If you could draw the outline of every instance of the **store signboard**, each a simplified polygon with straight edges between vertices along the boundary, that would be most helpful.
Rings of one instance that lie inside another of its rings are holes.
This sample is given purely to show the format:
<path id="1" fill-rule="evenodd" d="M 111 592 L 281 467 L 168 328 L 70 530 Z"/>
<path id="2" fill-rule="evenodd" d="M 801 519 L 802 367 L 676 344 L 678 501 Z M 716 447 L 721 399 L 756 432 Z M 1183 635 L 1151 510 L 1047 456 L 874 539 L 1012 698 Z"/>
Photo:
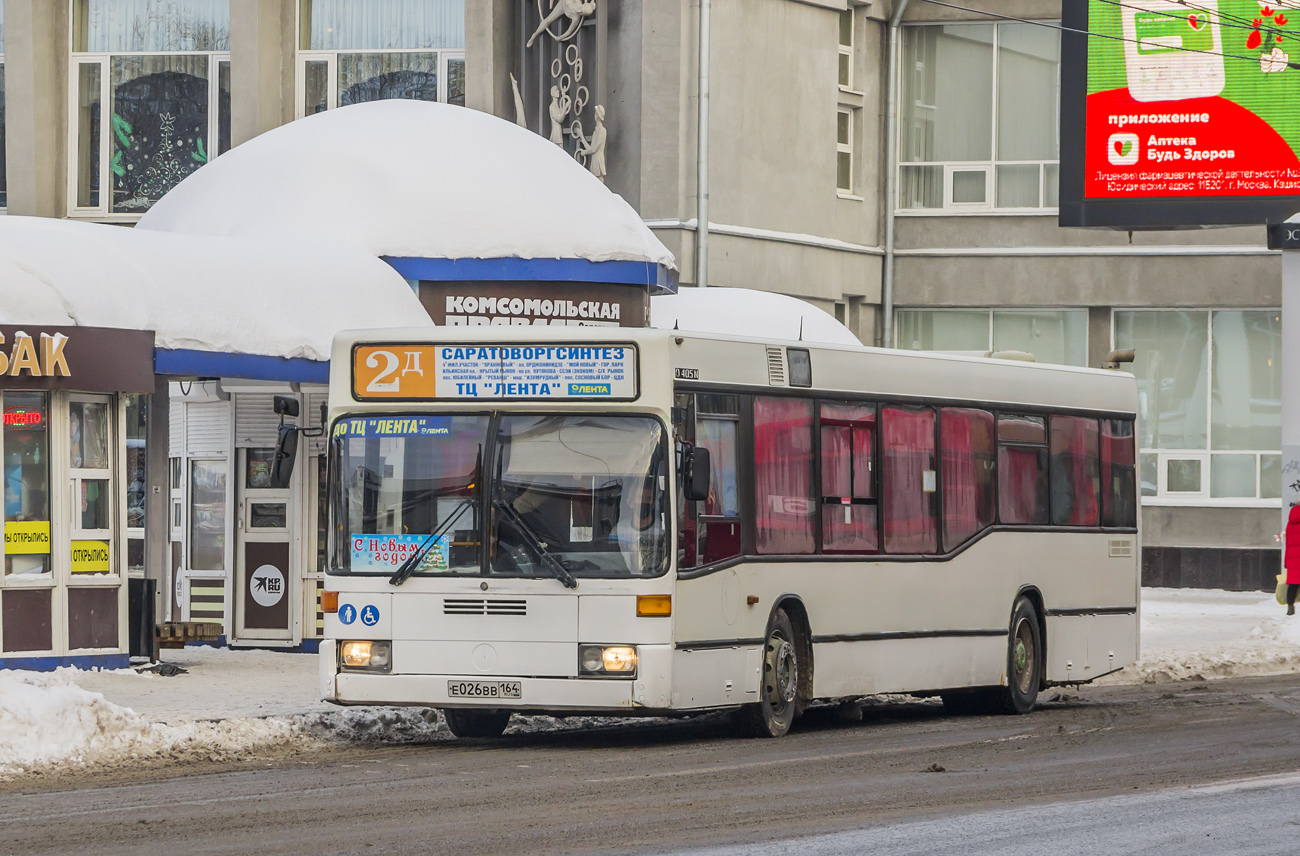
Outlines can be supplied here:
<path id="1" fill-rule="evenodd" d="M 1122 228 L 1277 223 L 1300 208 L 1300 0 L 1198 0 L 1189 3 L 1178 0 L 1065 0 L 1062 71 L 1060 224 L 1064 226 L 1106 226 Z"/>
<path id="2" fill-rule="evenodd" d="M 86 327 L 51 327 L 31 325 L 0 325 L 0 389 L 25 390 L 71 389 L 83 392 L 127 393 L 147 393 L 154 391 L 154 333 L 147 331 Z"/>
<path id="3" fill-rule="evenodd" d="M 392 344 L 357 346 L 353 350 L 353 394 L 356 399 L 421 400 L 528 400 L 593 399 L 612 401 L 627 401 L 637 399 L 637 347 L 628 343 L 524 343 L 508 346 L 481 344 Z"/>

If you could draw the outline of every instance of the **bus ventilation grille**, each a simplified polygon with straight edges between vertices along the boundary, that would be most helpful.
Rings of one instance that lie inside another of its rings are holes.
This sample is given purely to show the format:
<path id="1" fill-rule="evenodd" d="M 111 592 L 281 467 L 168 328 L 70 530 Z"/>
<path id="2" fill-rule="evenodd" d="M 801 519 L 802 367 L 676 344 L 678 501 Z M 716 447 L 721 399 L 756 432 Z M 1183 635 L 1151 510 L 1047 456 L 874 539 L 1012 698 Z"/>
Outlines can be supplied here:
<path id="1" fill-rule="evenodd" d="M 1123 539 L 1110 539 L 1108 545 L 1108 556 L 1114 558 L 1130 558 L 1134 557 L 1134 543 L 1133 539 L 1125 538 Z"/>
<path id="2" fill-rule="evenodd" d="M 769 386 L 786 386 L 784 355 L 782 349 L 778 347 L 766 347 L 769 379 Z"/>
<path id="3" fill-rule="evenodd" d="M 508 615 L 527 616 L 527 602 L 523 599 L 446 598 L 444 602 L 444 615 Z"/>

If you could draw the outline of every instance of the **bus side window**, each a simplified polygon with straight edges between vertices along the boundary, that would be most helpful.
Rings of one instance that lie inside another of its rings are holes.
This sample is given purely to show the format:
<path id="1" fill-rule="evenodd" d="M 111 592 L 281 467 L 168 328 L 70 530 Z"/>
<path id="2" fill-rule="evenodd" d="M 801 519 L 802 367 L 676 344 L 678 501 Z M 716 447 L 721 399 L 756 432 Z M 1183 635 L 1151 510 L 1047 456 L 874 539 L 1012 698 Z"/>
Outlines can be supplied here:
<path id="1" fill-rule="evenodd" d="M 698 445 L 709 450 L 711 465 L 709 497 L 702 503 L 699 525 L 701 530 L 701 553 L 705 564 L 739 555 L 741 551 L 741 528 L 739 515 L 737 438 L 739 421 L 734 419 L 711 418 L 701 413 L 696 426 L 696 441 Z"/>
<path id="2" fill-rule="evenodd" d="M 989 411 L 963 408 L 943 408 L 941 419 L 943 518 L 943 547 L 950 552 L 992 524 L 995 518 L 994 419 Z"/>
<path id="3" fill-rule="evenodd" d="M 899 554 L 916 554 L 937 553 L 938 544 L 936 451 L 935 444 L 935 411 L 928 407 L 889 406 L 882 409 L 881 420 L 882 483 L 881 488 L 883 539 L 885 552 Z"/>
<path id="4" fill-rule="evenodd" d="M 1098 526 L 1100 518 L 1100 476 L 1097 419 L 1068 416 L 1052 416 L 1050 422 L 1050 471 L 1052 524 L 1063 526 Z"/>
<path id="5" fill-rule="evenodd" d="M 1134 429 L 1133 420 L 1103 419 L 1100 424 L 1102 515 L 1102 526 L 1131 528 L 1137 526 L 1136 474 L 1135 469 Z"/>
<path id="6" fill-rule="evenodd" d="M 677 481 L 676 510 L 678 525 L 678 568 L 682 569 L 697 567 L 697 533 L 695 503 L 686 502 L 680 468 Z M 675 396 L 674 417 L 674 434 L 683 447 L 695 441 L 694 424 L 694 395 L 678 392 Z"/>
<path id="7" fill-rule="evenodd" d="M 875 496 L 874 442 L 876 431 L 876 405 L 825 402 L 820 408 L 821 470 L 821 519 L 823 552 L 830 554 L 873 554 L 879 551 Z"/>
<path id="8" fill-rule="evenodd" d="M 753 404 L 754 419 L 756 551 L 761 554 L 812 554 L 815 548 L 813 527 L 816 507 L 812 481 L 812 441 L 813 409 L 811 400 L 780 397 L 755 396 Z"/>
<path id="9" fill-rule="evenodd" d="M 998 514 L 1000 523 L 1014 525 L 1046 525 L 1049 521 L 1047 450 L 1045 422 L 1042 417 L 1020 415 L 998 414 Z"/>

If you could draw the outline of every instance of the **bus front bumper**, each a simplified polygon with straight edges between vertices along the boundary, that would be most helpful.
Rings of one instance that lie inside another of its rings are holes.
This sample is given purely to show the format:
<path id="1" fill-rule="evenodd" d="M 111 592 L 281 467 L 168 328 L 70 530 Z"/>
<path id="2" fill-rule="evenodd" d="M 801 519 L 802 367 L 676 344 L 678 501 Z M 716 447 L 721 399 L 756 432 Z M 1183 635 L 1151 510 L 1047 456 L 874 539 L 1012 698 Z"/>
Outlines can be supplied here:
<path id="1" fill-rule="evenodd" d="M 669 675 L 672 655 L 671 645 L 640 645 L 637 677 L 631 679 L 560 677 L 538 678 L 477 674 L 377 674 L 347 671 L 321 674 L 325 700 L 342 705 L 407 705 L 443 708 L 486 708 L 556 712 L 599 712 L 634 711 L 638 709 L 666 709 L 671 707 Z M 508 681 L 520 683 L 520 698 L 474 698 L 452 697 L 449 693 L 450 684 Z M 322 672 L 336 668 L 333 662 L 322 662 Z"/>

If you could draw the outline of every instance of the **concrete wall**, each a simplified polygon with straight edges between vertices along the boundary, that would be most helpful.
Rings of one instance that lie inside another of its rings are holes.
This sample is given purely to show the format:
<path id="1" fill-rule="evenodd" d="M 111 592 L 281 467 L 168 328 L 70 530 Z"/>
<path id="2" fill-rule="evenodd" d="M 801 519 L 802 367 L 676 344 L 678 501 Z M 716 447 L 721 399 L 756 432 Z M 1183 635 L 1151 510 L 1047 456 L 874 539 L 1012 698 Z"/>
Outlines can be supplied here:
<path id="1" fill-rule="evenodd" d="M 57 217 L 65 214 L 67 194 L 67 98 L 69 58 L 69 4 L 47 0 L 4 0 L 5 28 L 6 161 L 8 192 L 8 212 L 14 214 Z"/>

